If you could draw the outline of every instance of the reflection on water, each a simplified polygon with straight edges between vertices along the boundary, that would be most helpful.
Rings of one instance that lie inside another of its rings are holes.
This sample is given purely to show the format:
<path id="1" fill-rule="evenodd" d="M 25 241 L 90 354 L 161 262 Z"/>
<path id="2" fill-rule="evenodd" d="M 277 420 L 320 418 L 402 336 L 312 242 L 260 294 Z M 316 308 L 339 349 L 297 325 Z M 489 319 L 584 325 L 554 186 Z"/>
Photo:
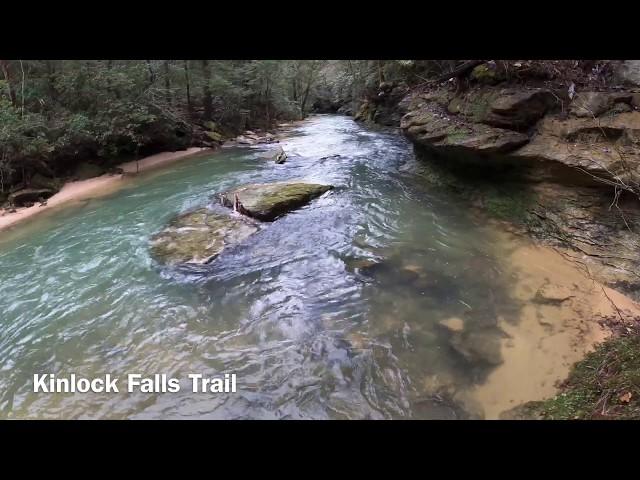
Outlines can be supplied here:
<path id="1" fill-rule="evenodd" d="M 523 302 L 513 300 L 509 288 L 514 279 L 502 262 L 510 245 L 495 242 L 480 220 L 449 198 L 439 197 L 402 166 L 412 162 L 411 148 L 403 138 L 391 132 L 369 130 L 346 117 L 317 116 L 295 128 L 281 144 L 290 156 L 283 166 L 264 159 L 266 146 L 228 149 L 141 177 L 124 190 L 23 227 L 0 244 L 0 334 L 0 416 L 6 418 L 374 418 L 481 418 L 484 408 L 470 393 L 502 362 L 498 319 L 517 319 Z M 292 178 L 333 185 L 337 188 L 309 205 L 268 225 L 244 243 L 228 249 L 209 266 L 187 269 L 162 269 L 149 256 L 148 241 L 174 214 L 207 203 L 212 194 L 244 183 L 275 181 Z M 230 395 L 192 394 L 188 388 L 174 394 L 35 394 L 30 391 L 33 373 L 92 375 L 163 374 L 186 379 L 189 373 L 237 373 L 238 393 Z"/>

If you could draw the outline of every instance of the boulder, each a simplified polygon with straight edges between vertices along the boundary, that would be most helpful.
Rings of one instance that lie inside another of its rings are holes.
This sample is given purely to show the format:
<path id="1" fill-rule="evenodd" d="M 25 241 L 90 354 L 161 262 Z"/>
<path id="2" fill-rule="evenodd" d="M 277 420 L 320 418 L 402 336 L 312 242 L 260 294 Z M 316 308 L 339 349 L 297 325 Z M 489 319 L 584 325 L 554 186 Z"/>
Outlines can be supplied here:
<path id="1" fill-rule="evenodd" d="M 191 212 L 183 214 L 172 220 L 166 228 L 151 238 L 151 253 L 160 263 L 172 265 L 181 264 L 205 264 L 210 262 L 218 256 L 228 245 L 240 243 L 258 230 L 258 226 L 247 218 L 218 212 L 206 208 L 202 208 Z"/>
<path id="2" fill-rule="evenodd" d="M 508 91 L 503 92 L 491 103 L 489 111 L 482 122 L 492 126 L 517 130 L 527 128 L 535 123 L 543 117 L 547 111 L 560 104 L 559 100 L 550 90 L 544 89 Z"/>
<path id="3" fill-rule="evenodd" d="M 572 102 L 569 110 L 572 115 L 579 117 L 597 117 L 611 109 L 618 103 L 629 104 L 632 100 L 632 94 L 623 92 L 581 92 L 576 95 Z"/>
<path id="4" fill-rule="evenodd" d="M 315 198 L 334 188 L 329 185 L 295 182 L 279 182 L 266 184 L 250 184 L 221 194 L 221 200 L 224 205 L 233 209 L 237 199 L 241 206 L 241 213 L 263 221 L 272 221 L 284 214 L 305 205 Z"/>
<path id="5" fill-rule="evenodd" d="M 58 191 L 50 188 L 25 188 L 12 193 L 8 197 L 8 202 L 17 207 L 31 205 L 35 202 L 42 201 L 50 197 Z"/>
<path id="6" fill-rule="evenodd" d="M 216 142 L 223 142 L 224 140 L 223 136 L 221 134 L 214 131 L 206 131 L 205 134 L 208 138 Z"/>
<path id="7" fill-rule="evenodd" d="M 337 113 L 350 116 L 353 116 L 354 112 L 350 102 L 348 102 L 338 108 Z"/>
<path id="8" fill-rule="evenodd" d="M 215 122 L 211 121 L 207 121 L 203 124 L 206 129 L 210 131 L 216 131 L 217 127 L 217 125 Z"/>
<path id="9" fill-rule="evenodd" d="M 470 76 L 471 79 L 476 81 L 481 84 L 490 85 L 494 85 L 506 79 L 504 69 L 499 68 L 495 62 L 489 62 L 477 66 L 471 71 Z"/>
<path id="10" fill-rule="evenodd" d="M 285 151 L 281 148 L 274 156 L 274 160 L 276 164 L 284 164 L 287 159 L 287 155 Z"/>

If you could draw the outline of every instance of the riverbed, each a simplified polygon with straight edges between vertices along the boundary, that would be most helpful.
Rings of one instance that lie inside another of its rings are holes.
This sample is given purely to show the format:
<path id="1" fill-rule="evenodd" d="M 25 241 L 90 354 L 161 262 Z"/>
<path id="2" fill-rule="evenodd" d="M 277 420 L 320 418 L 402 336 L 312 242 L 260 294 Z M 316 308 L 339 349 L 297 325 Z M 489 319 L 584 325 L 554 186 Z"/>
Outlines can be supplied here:
<path id="1" fill-rule="evenodd" d="M 397 132 L 366 127 L 344 116 L 318 115 L 288 129 L 279 143 L 289 155 L 286 164 L 276 165 L 270 158 L 273 144 L 225 148 L 132 178 L 117 191 L 50 212 L 0 237 L 0 418 L 116 418 L 297 419 L 441 419 L 492 418 L 523 401 L 551 396 L 571 365 L 608 334 L 596 321 L 615 312 L 603 289 L 559 252 L 541 247 L 508 232 L 453 196 L 437 192 L 414 171 L 415 161 L 410 144 Z M 247 183 L 280 181 L 293 179 L 332 185 L 336 188 L 305 207 L 276 220 L 240 244 L 227 249 L 209 265 L 185 268 L 162 267 L 149 254 L 149 239 L 177 214 L 209 203 L 213 194 Z M 189 374 L 237 375 L 237 393 L 196 395 L 187 388 L 175 393 L 33 393 L 34 373 L 76 374 L 88 377 L 162 374 L 186 380 Z"/>

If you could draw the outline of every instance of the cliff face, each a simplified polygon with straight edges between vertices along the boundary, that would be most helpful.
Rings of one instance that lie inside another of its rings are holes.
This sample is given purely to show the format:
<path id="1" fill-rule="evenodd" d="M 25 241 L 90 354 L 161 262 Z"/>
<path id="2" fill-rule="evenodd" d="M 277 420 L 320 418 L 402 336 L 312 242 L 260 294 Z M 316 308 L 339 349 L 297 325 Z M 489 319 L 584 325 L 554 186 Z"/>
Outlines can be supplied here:
<path id="1" fill-rule="evenodd" d="M 485 65 L 475 68 L 463 92 L 444 85 L 409 94 L 396 104 L 396 115 L 402 114 L 400 125 L 406 136 L 414 143 L 422 174 L 431 181 L 442 186 L 454 188 L 468 197 L 474 206 L 481 206 L 500 217 L 507 219 L 547 242 L 568 247 L 571 254 L 582 262 L 594 278 L 625 291 L 636 298 L 640 298 L 640 108 L 640 65 L 635 61 L 627 61 L 617 66 L 612 80 L 606 84 L 571 86 L 520 79 L 517 83 L 499 78 Z M 393 123 L 394 115 L 385 114 L 384 118 Z"/>

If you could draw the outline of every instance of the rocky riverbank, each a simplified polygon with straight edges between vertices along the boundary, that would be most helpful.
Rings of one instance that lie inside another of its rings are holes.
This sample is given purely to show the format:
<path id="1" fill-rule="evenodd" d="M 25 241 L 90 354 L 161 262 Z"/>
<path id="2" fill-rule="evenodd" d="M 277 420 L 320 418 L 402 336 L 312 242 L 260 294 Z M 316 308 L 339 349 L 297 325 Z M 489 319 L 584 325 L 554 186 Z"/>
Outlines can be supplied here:
<path id="1" fill-rule="evenodd" d="M 555 247 L 582 269 L 595 284 L 608 286 L 638 301 L 640 297 L 640 123 L 640 61 L 610 62 L 608 76 L 594 71 L 571 76 L 545 71 L 542 62 L 499 62 L 490 61 L 475 67 L 467 77 L 424 86 L 400 96 L 397 89 L 381 86 L 379 98 L 364 102 L 355 118 L 391 125 L 401 116 L 399 126 L 414 146 L 418 162 L 410 168 L 434 186 L 456 192 L 469 200 L 469 208 L 479 208 L 506 223 L 512 231 L 529 234 L 543 243 Z M 639 394 L 628 385 L 602 392 L 593 386 L 604 384 L 580 373 L 586 363 L 595 361 L 607 352 L 629 351 L 627 337 L 614 336 L 583 362 L 578 363 L 570 378 L 569 401 L 552 400 L 527 406 L 506 415 L 515 418 L 588 418 L 603 398 L 612 398 L 615 406 Z M 609 289 L 605 299 L 614 307 L 614 332 L 626 334 L 637 329 L 637 315 L 625 315 L 615 291 Z M 615 359 L 611 362 L 619 367 L 613 376 L 614 382 L 637 374 L 637 370 L 622 368 Z M 584 318 L 589 322 L 597 322 L 597 318 Z"/>
<path id="2" fill-rule="evenodd" d="M 399 126 L 414 144 L 417 156 L 423 160 L 422 173 L 434 183 L 453 188 L 468 196 L 473 204 L 512 222 L 547 243 L 569 247 L 577 259 L 585 264 L 595 278 L 638 299 L 640 292 L 640 239 L 636 231 L 640 221 L 640 136 L 640 87 L 620 83 L 606 86 L 607 90 L 569 90 L 557 85 L 499 82 L 494 76 L 487 84 L 487 66 L 481 65 L 473 71 L 469 88 L 462 93 L 443 86 L 413 93 L 403 99 L 398 108 L 405 113 Z"/>

